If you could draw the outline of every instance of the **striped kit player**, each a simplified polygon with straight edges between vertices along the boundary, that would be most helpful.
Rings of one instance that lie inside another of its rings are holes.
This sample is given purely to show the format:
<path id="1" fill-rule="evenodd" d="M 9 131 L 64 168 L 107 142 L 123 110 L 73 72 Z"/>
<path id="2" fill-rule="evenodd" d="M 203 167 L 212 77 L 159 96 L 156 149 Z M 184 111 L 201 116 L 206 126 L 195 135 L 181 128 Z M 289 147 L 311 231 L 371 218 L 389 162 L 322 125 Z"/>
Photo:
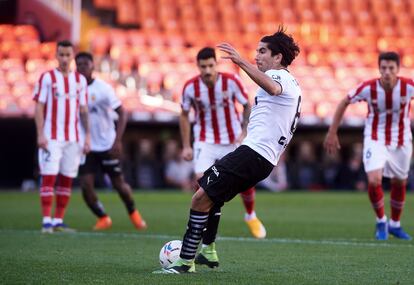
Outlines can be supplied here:
<path id="1" fill-rule="evenodd" d="M 368 192 L 371 203 L 376 215 L 376 226 L 375 237 L 379 240 L 387 240 L 389 234 L 401 239 L 412 239 L 401 227 L 400 220 L 405 200 L 406 185 L 412 153 L 412 138 L 410 122 L 410 102 L 414 94 L 414 82 L 410 79 L 397 76 L 400 62 L 399 55 L 394 52 L 386 52 L 380 54 L 378 61 L 381 78 L 365 81 L 347 95 L 340 103 L 336 111 L 333 122 L 325 139 L 325 147 L 330 154 L 340 147 L 337 132 L 339 124 L 348 105 L 365 100 L 368 106 L 368 114 L 365 121 L 364 136 L 363 162 L 368 181 Z M 387 223 L 387 218 L 384 212 L 384 196 L 382 188 L 382 176 L 391 178 L 391 218 Z"/>
<path id="2" fill-rule="evenodd" d="M 88 122 L 87 89 L 86 79 L 79 73 L 70 71 L 70 63 L 73 58 L 73 45 L 67 41 L 57 43 L 56 57 L 58 62 L 58 68 L 49 71 L 42 74 L 34 92 L 34 101 L 36 102 L 35 119 L 37 134 L 38 153 L 41 182 L 40 192 L 43 218 L 42 232 L 50 234 L 54 230 L 70 230 L 63 222 L 64 213 L 71 193 L 72 180 L 77 174 L 82 151 L 89 152 L 90 136 Z M 53 197 L 56 193 L 56 205 L 55 216 L 52 221 L 51 212 Z M 81 124 L 86 127 L 85 136 L 81 129 Z M 54 194 L 54 187 L 57 180 L 56 191 Z"/>

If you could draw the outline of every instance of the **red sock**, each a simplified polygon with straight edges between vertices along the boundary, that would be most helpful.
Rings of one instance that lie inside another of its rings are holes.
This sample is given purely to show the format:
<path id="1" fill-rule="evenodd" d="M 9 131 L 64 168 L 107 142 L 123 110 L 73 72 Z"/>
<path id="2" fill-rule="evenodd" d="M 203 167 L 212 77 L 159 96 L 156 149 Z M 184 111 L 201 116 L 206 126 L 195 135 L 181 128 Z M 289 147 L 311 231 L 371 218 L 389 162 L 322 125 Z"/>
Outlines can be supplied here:
<path id="1" fill-rule="evenodd" d="M 242 199 L 246 210 L 246 213 L 250 215 L 251 214 L 252 214 L 254 210 L 255 196 L 255 188 L 253 187 L 241 193 L 240 194 Z"/>
<path id="2" fill-rule="evenodd" d="M 390 200 L 391 206 L 391 219 L 394 221 L 400 221 L 401 214 L 404 206 L 405 200 L 406 188 L 406 184 L 405 182 L 401 184 L 393 182 L 391 184 L 391 202 Z"/>
<path id="3" fill-rule="evenodd" d="M 56 201 L 55 218 L 58 218 L 63 219 L 64 217 L 65 211 L 69 201 L 71 193 L 72 182 L 72 178 L 59 174 L 58 179 L 58 181 L 56 189 Z"/>
<path id="4" fill-rule="evenodd" d="M 382 186 L 380 185 L 368 185 L 368 194 L 373 208 L 376 214 L 377 218 L 381 219 L 382 218 L 384 217 L 384 203 Z"/>
<path id="5" fill-rule="evenodd" d="M 40 196 L 42 212 L 43 217 L 51 217 L 51 212 L 53 200 L 54 191 L 54 187 L 56 179 L 56 175 L 42 175 L 41 180 L 40 192 Z"/>

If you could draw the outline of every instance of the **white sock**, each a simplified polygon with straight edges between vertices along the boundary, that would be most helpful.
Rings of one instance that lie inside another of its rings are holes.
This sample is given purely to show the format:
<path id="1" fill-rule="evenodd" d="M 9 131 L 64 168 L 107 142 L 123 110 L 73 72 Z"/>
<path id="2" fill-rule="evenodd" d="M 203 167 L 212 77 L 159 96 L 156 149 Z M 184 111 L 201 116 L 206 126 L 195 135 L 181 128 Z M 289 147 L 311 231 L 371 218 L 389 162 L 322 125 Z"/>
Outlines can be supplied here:
<path id="1" fill-rule="evenodd" d="M 52 223 L 52 220 L 50 216 L 46 216 L 42 218 L 44 219 L 43 220 L 42 223 L 45 224 Z"/>
<path id="2" fill-rule="evenodd" d="M 59 218 L 54 218 L 52 223 L 54 224 L 52 225 L 56 225 L 62 223 L 63 223 L 63 219 Z"/>
<path id="3" fill-rule="evenodd" d="M 245 213 L 245 220 L 250 220 L 256 218 L 256 214 L 254 210 L 251 214 Z"/>
<path id="4" fill-rule="evenodd" d="M 382 218 L 376 218 L 376 222 L 379 223 L 386 223 L 387 222 L 387 218 L 385 214 Z"/>
<path id="5" fill-rule="evenodd" d="M 389 223 L 390 227 L 394 228 L 398 228 L 401 227 L 400 221 L 395 221 L 391 219 L 390 219 Z"/>

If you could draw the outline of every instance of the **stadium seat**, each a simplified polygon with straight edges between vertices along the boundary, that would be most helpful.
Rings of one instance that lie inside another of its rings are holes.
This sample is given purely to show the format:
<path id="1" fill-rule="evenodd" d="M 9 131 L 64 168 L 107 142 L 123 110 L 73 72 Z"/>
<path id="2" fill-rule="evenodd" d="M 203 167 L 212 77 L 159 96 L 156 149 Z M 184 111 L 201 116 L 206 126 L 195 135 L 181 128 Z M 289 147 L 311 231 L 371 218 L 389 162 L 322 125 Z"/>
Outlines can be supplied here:
<path id="1" fill-rule="evenodd" d="M 14 32 L 17 40 L 23 43 L 24 42 L 38 42 L 39 40 L 39 36 L 38 32 L 33 26 L 29 25 L 19 25 L 14 28 Z"/>
<path id="2" fill-rule="evenodd" d="M 45 42 L 40 44 L 40 51 L 42 55 L 43 58 L 52 60 L 53 59 L 55 58 L 56 50 L 56 43 L 54 42 Z"/>
<path id="3" fill-rule="evenodd" d="M 112 0 L 93 0 L 94 5 L 98 8 L 105 9 L 115 9 L 116 5 L 116 1 Z"/>
<path id="4" fill-rule="evenodd" d="M 14 26 L 12 25 L 11 25 L 4 24 L 0 25 L 0 39 L 2 42 L 5 41 L 14 41 L 16 40 L 14 30 Z"/>
<path id="5" fill-rule="evenodd" d="M 137 9 L 135 0 L 119 0 L 117 1 L 116 2 L 116 9 L 117 21 L 119 24 L 126 25 L 138 25 Z"/>

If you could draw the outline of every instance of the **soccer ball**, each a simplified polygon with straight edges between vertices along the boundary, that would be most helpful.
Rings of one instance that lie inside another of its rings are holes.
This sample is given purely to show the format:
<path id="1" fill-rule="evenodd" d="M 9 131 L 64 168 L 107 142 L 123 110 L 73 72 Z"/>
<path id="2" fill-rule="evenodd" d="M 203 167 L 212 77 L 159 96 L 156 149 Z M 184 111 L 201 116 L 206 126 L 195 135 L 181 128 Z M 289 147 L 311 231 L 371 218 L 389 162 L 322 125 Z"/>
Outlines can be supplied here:
<path id="1" fill-rule="evenodd" d="M 167 242 L 161 249 L 159 255 L 159 261 L 162 267 L 166 268 L 178 259 L 179 257 L 182 245 L 182 241 L 178 240 L 174 240 Z"/>

